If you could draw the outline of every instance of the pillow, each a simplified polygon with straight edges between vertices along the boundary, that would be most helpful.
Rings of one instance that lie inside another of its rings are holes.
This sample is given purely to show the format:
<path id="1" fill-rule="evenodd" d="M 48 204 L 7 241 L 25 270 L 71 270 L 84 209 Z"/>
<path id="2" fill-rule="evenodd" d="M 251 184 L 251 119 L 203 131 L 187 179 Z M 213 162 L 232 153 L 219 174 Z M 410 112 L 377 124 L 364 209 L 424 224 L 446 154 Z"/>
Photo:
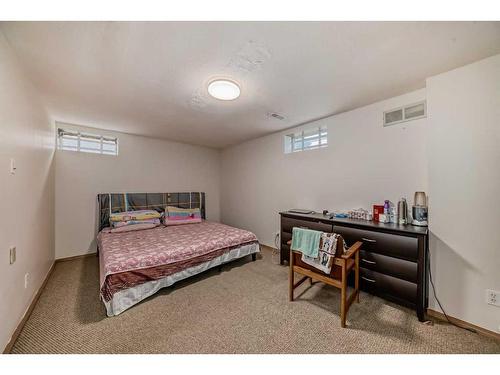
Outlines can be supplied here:
<path id="1" fill-rule="evenodd" d="M 171 206 L 167 206 L 165 211 L 164 224 L 168 226 L 172 225 L 187 224 L 194 223 L 198 223 L 202 222 L 200 208 L 186 209 Z"/>
<path id="2" fill-rule="evenodd" d="M 134 231 L 149 229 L 157 227 L 157 226 L 161 224 L 158 222 L 157 224 L 151 223 L 145 223 L 139 224 L 129 225 L 118 227 L 113 228 L 108 231 L 111 233 L 116 233 Z"/>
<path id="3" fill-rule="evenodd" d="M 136 211 L 132 211 L 113 213 L 110 216 L 110 222 L 115 222 L 128 221 L 137 220 L 158 219 L 162 216 L 160 213 L 154 210 L 140 210 Z"/>
<path id="4" fill-rule="evenodd" d="M 154 219 L 138 220 L 120 221 L 116 222 L 116 221 L 111 223 L 113 228 L 115 228 L 139 224 L 153 224 L 160 225 L 160 219 L 156 218 Z"/>

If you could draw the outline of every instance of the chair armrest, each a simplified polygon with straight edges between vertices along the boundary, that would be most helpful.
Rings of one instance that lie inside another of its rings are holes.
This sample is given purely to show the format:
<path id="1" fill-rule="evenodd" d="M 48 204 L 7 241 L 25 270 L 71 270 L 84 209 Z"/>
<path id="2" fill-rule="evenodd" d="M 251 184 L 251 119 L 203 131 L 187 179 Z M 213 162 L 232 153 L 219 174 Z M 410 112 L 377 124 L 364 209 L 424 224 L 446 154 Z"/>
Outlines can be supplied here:
<path id="1" fill-rule="evenodd" d="M 346 259 L 348 259 L 355 255 L 360 249 L 363 243 L 364 242 L 358 241 L 347 250 L 346 253 L 341 256 L 341 258 Z"/>

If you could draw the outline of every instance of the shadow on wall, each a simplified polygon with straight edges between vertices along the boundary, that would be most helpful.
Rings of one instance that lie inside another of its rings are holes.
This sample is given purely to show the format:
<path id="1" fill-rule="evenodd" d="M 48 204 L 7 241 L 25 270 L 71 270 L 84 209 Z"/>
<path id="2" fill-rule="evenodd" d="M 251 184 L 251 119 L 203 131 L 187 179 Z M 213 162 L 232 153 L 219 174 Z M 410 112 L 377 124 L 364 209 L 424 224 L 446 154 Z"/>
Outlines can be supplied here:
<path id="1" fill-rule="evenodd" d="M 436 289 L 435 294 L 440 301 L 447 313 L 455 314 L 464 310 L 466 301 L 463 297 L 463 291 L 466 281 L 462 276 L 465 270 L 479 272 L 477 268 L 440 238 L 433 232 L 429 230 L 429 240 L 430 266 L 432 277 Z M 429 293 L 430 307 L 440 312 L 439 304 L 435 300 L 431 285 L 429 285 Z"/>
<path id="2" fill-rule="evenodd" d="M 51 224 L 50 222 L 51 231 L 49 239 L 50 257 L 51 264 L 55 258 L 55 150 L 52 148 L 51 150 L 52 154 L 50 157 L 49 167 L 45 181 L 42 196 L 45 197 L 49 197 L 49 199 L 44 202 L 46 208 L 45 215 L 47 211 L 50 212 L 50 216 Z"/>
<path id="3" fill-rule="evenodd" d="M 90 243 L 87 249 L 89 253 L 92 253 L 97 252 L 97 236 L 99 232 L 100 219 L 99 216 L 100 216 L 98 202 L 97 203 L 97 198 L 96 196 L 95 204 L 94 225 L 94 234 L 93 239 Z"/>
<path id="4" fill-rule="evenodd" d="M 76 307 L 76 311 L 79 321 L 84 324 L 91 324 L 103 320 L 106 316 L 104 306 L 100 299 L 100 289 L 99 260 L 98 255 L 82 258 L 82 267 Z M 97 252 L 97 242 L 96 238 L 99 231 L 99 214 L 97 200 L 95 204 L 94 227 L 94 236 L 88 247 L 88 253 L 93 253 Z"/>

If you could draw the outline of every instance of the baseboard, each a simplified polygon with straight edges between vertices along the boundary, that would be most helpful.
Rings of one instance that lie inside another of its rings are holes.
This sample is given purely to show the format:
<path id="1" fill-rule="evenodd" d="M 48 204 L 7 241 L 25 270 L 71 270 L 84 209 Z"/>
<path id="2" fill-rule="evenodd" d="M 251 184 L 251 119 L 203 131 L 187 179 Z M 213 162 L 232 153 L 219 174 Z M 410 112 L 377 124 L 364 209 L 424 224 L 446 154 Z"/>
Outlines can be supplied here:
<path id="1" fill-rule="evenodd" d="M 267 248 L 269 250 L 277 250 L 273 247 L 269 246 L 262 243 L 259 243 L 260 247 Z"/>
<path id="2" fill-rule="evenodd" d="M 463 328 L 473 329 L 478 333 L 485 336 L 499 340 L 500 340 L 500 334 L 481 327 L 475 325 L 457 318 L 448 315 L 449 320 L 453 323 Z M 447 321 L 445 315 L 442 313 L 431 309 L 427 309 L 427 314 L 430 316 L 443 321 Z"/>
<path id="3" fill-rule="evenodd" d="M 55 264 L 57 263 L 79 259 L 97 255 L 97 253 L 90 253 L 81 255 L 63 258 L 57 259 L 53 262 L 42 284 L 35 295 L 30 304 L 23 317 L 16 328 L 10 340 L 4 349 L 3 354 L 9 354 L 11 351 L 13 346 L 26 322 L 30 316 L 45 286 L 53 271 Z"/>
<path id="4" fill-rule="evenodd" d="M 23 317 L 19 323 L 11 337 L 10 341 L 9 341 L 4 349 L 3 354 L 8 354 L 11 352 L 12 348 L 18 337 L 26 322 L 30 316 L 34 308 L 52 273 L 53 272 L 56 261 L 54 261 L 51 266 L 43 282 L 38 290 L 34 296 L 30 304 Z"/>
<path id="5" fill-rule="evenodd" d="M 93 256 L 97 256 L 97 253 L 95 252 L 93 253 L 91 253 L 80 255 L 56 259 L 55 262 L 56 263 L 68 261 L 84 258 Z"/>

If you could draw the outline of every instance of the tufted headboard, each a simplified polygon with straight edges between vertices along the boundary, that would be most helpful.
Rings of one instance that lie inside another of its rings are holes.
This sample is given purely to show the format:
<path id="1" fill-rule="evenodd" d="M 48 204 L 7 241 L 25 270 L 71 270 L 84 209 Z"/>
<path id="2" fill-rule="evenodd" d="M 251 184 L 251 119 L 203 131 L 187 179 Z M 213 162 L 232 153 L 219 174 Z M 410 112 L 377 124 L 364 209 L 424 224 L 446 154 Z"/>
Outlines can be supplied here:
<path id="1" fill-rule="evenodd" d="M 109 221 L 110 213 L 139 210 L 154 210 L 163 213 L 167 205 L 183 208 L 200 208 L 202 218 L 206 219 L 205 208 L 205 192 L 181 192 L 179 193 L 103 193 L 97 195 L 98 219 L 98 232 L 109 225 Z"/>

